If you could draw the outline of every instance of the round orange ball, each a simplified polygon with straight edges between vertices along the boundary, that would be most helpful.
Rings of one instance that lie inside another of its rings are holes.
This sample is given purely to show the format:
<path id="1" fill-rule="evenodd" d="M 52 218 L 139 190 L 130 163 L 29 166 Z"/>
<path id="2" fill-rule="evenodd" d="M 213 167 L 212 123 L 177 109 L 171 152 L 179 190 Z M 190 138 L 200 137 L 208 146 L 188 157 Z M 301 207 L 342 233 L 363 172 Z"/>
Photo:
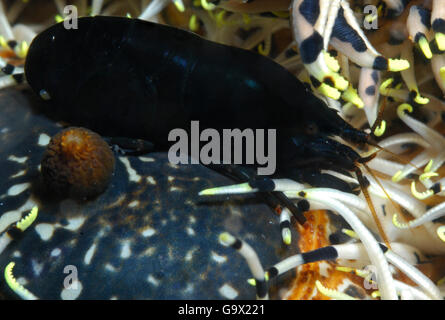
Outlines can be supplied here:
<path id="1" fill-rule="evenodd" d="M 114 155 L 107 143 L 97 133 L 84 128 L 72 127 L 64 130 L 55 135 L 51 140 L 43 156 L 41 164 L 41 170 L 44 182 L 53 191 L 60 195 L 67 196 L 74 198 L 88 199 L 96 196 L 103 192 L 107 187 L 110 181 L 114 171 L 115 162 Z"/>

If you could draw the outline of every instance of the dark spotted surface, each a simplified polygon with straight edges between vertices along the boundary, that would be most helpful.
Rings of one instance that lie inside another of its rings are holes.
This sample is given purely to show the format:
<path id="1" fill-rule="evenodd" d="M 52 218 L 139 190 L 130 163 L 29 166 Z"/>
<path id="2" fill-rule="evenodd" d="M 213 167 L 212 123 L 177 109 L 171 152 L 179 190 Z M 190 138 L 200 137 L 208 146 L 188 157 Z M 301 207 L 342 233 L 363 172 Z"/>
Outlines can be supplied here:
<path id="1" fill-rule="evenodd" d="M 255 299 L 255 290 L 245 282 L 251 275 L 244 259 L 232 249 L 223 247 L 218 242 L 218 234 L 227 230 L 249 243 L 258 253 L 264 267 L 268 267 L 280 260 L 296 252 L 296 247 L 284 248 L 280 236 L 278 217 L 266 206 L 253 199 L 198 203 L 197 193 L 205 188 L 230 184 L 230 180 L 200 165 L 170 166 L 166 154 L 159 153 L 138 157 L 116 158 L 116 170 L 109 189 L 95 200 L 85 203 L 68 200 L 54 201 L 43 195 L 38 167 L 45 147 L 40 145 L 62 128 L 51 121 L 32 112 L 29 105 L 30 94 L 14 90 L 3 90 L 0 94 L 0 231 L 27 212 L 36 203 L 39 207 L 39 216 L 32 226 L 23 234 L 22 238 L 12 242 L 0 256 L 0 292 L 8 297 L 17 297 L 7 286 L 3 277 L 3 270 L 10 261 L 15 261 L 14 276 L 39 298 L 50 299 L 70 298 L 89 299 L 223 299 L 229 296 L 222 288 L 232 288 L 233 298 Z M 64 288 L 64 280 L 69 284 L 75 266 L 78 275 L 77 290 Z"/>

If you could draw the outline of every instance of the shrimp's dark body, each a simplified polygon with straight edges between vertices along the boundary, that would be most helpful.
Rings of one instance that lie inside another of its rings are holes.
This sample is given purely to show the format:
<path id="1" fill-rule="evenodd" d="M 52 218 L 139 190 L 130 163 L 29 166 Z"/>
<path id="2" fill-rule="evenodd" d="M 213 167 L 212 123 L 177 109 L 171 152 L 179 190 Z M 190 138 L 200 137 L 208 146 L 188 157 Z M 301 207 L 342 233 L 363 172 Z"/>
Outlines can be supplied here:
<path id="1" fill-rule="evenodd" d="M 157 149 L 164 149 L 169 146 L 168 133 L 175 128 L 189 129 L 191 120 L 199 120 L 200 128 L 228 128 L 277 129 L 277 173 L 284 175 L 292 171 L 318 173 L 320 169 L 333 168 L 353 170 L 360 156 L 350 148 L 329 138 L 336 135 L 355 143 L 365 143 L 368 137 L 364 132 L 354 129 L 308 90 L 298 79 L 281 66 L 266 57 L 241 49 L 210 42 L 192 33 L 171 27 L 134 19 L 98 16 L 79 18 L 78 29 L 65 29 L 62 23 L 51 27 L 37 36 L 31 44 L 25 66 L 25 74 L 28 82 L 35 92 L 49 95 L 49 113 L 74 125 L 85 126 L 104 135 L 145 139 L 154 143 Z M 308 180 L 300 172 L 294 175 L 299 180 Z"/>

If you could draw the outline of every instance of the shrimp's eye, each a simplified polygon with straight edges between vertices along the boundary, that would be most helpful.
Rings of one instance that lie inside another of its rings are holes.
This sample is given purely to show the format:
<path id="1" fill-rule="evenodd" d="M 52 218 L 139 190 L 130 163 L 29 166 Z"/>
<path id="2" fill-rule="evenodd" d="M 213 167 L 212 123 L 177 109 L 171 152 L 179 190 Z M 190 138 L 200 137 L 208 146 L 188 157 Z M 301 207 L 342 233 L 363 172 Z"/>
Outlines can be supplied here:
<path id="1" fill-rule="evenodd" d="M 318 133 L 319 132 L 319 128 L 318 127 L 314 122 L 310 122 L 310 123 L 306 125 L 305 129 L 305 133 L 309 135 L 314 135 Z"/>
<path id="2" fill-rule="evenodd" d="M 51 98 L 50 94 L 44 89 L 41 89 L 39 93 L 42 99 L 45 100 L 50 100 Z"/>

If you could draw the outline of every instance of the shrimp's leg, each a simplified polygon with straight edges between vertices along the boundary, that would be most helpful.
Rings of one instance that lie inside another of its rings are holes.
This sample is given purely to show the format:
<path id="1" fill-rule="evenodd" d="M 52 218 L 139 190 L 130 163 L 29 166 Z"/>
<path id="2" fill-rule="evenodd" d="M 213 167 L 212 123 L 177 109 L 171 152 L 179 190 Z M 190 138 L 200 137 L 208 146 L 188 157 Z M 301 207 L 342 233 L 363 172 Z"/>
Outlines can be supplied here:
<path id="1" fill-rule="evenodd" d="M 341 179 L 330 174 L 320 172 L 319 170 L 299 169 L 297 170 L 293 170 L 288 177 L 294 180 L 307 183 L 315 187 L 336 189 L 344 192 L 356 194 L 360 193 L 359 185 L 352 185 L 346 182 Z"/>
<path id="2" fill-rule="evenodd" d="M 283 193 L 281 192 L 272 192 L 263 186 L 261 191 L 262 191 L 261 198 L 275 211 L 281 211 L 281 208 L 286 208 L 292 213 L 295 218 L 300 224 L 304 224 L 306 220 L 300 208 Z M 253 186 L 262 185 L 261 181 L 267 181 L 268 178 L 262 178 L 252 173 L 254 172 L 249 172 L 249 168 L 243 168 L 239 166 L 233 165 L 219 165 L 211 164 L 213 165 L 208 165 L 208 167 L 222 174 L 227 176 L 235 181 L 240 183 L 244 182 L 248 182 Z"/>
<path id="3" fill-rule="evenodd" d="M 126 156 L 139 156 L 155 151 L 155 145 L 148 141 L 140 139 L 136 139 L 121 137 L 105 137 L 104 139 L 109 145 L 119 153 Z"/>

